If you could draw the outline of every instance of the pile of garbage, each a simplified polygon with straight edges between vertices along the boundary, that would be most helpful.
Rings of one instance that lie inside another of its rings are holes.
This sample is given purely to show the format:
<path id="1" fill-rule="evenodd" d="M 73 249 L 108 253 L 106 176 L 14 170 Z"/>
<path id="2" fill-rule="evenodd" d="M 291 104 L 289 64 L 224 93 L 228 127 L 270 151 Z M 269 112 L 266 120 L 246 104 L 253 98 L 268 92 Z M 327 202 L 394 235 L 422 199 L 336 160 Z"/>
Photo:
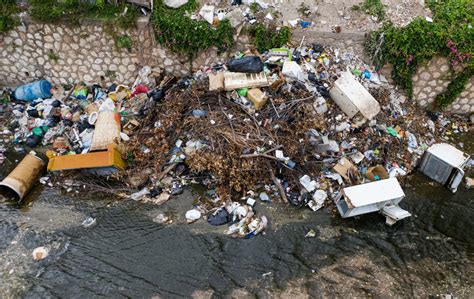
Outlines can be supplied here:
<path id="1" fill-rule="evenodd" d="M 400 178 L 413 171 L 426 149 L 439 141 L 449 141 L 453 134 L 469 131 L 468 122 L 461 118 L 449 118 L 440 113 L 423 112 L 379 74 L 352 53 L 315 44 L 299 47 L 271 49 L 262 54 L 252 51 L 237 54 L 226 64 L 214 65 L 185 78 L 163 77 L 157 78 L 150 67 L 143 68 L 132 86 L 114 84 L 110 86 L 77 84 L 65 89 L 43 80 L 2 92 L 10 98 L 10 105 L 2 105 L 2 117 L 11 111 L 12 118 L 3 119 L 0 149 L 0 164 L 6 148 L 13 147 L 20 151 L 23 144 L 49 157 L 48 171 L 62 171 L 80 169 L 97 174 L 112 176 L 122 187 L 110 187 L 111 176 L 106 184 L 93 186 L 99 191 L 126 194 L 133 200 L 161 204 L 181 193 L 186 185 L 201 184 L 211 191 L 196 200 L 194 208 L 185 214 L 190 223 L 205 216 L 211 225 L 231 224 L 227 233 L 241 237 L 250 237 L 264 230 L 268 222 L 265 216 L 258 217 L 252 207 L 258 201 L 267 202 L 278 201 L 296 206 L 318 210 L 340 197 L 343 188 L 393 178 Z M 76 174 L 66 188 L 85 188 L 88 178 Z"/>

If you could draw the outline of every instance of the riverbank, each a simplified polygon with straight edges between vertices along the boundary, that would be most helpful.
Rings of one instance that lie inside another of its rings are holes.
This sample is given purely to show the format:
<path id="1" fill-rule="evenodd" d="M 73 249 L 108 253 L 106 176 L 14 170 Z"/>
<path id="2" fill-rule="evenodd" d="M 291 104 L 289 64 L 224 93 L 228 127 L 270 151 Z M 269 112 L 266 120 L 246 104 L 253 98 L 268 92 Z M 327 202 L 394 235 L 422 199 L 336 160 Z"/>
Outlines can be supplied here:
<path id="1" fill-rule="evenodd" d="M 265 234 L 251 240 L 239 240 L 223 235 L 224 228 L 210 226 L 203 220 L 187 225 L 183 209 L 191 204 L 197 195 L 190 190 L 161 206 L 104 198 L 71 198 L 52 189 L 39 187 L 32 193 L 35 199 L 27 207 L 19 208 L 4 203 L 0 205 L 2 288 L 5 297 L 68 296 L 107 296 L 180 297 L 209 298 L 213 296 L 261 297 L 316 296 L 382 296 L 387 297 L 408 296 L 421 297 L 448 294 L 463 298 L 472 296 L 472 258 L 474 251 L 472 230 L 466 229 L 473 226 L 473 201 L 466 200 L 472 192 L 461 187 L 455 195 L 419 174 L 409 178 L 402 207 L 411 210 L 414 216 L 393 227 L 386 226 L 381 215 L 376 213 L 352 219 L 341 219 L 332 208 L 315 212 L 276 204 L 258 203 L 256 207 L 257 213 L 265 213 L 270 220 Z M 50 248 L 50 255 L 44 260 L 35 263 L 30 252 L 39 245 Z M 168 225 L 156 223 L 159 214 L 168 214 L 174 223 Z M 86 217 L 95 217 L 97 224 L 85 229 L 81 224 Z M 304 238 L 310 230 L 314 230 L 315 238 Z"/>

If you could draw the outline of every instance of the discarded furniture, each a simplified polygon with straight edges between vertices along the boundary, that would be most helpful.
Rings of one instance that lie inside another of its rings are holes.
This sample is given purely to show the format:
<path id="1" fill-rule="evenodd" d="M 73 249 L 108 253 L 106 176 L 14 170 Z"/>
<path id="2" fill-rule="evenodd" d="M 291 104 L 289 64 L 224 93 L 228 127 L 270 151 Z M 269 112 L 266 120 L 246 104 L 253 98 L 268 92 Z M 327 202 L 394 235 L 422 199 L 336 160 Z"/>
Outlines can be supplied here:
<path id="1" fill-rule="evenodd" d="M 31 154 L 27 154 L 23 159 L 16 167 L 0 184 L 0 190 L 3 193 L 8 193 L 14 196 L 18 201 L 22 200 L 39 178 L 44 170 L 46 163 L 40 158 L 35 155 Z"/>
<path id="2" fill-rule="evenodd" d="M 340 215 L 344 218 L 352 217 L 364 214 L 380 211 L 386 218 L 386 223 L 390 225 L 394 224 L 397 221 L 412 215 L 408 212 L 398 207 L 398 203 L 403 199 L 405 195 L 397 179 L 395 178 L 389 178 L 391 179 L 381 180 L 365 184 L 344 188 L 338 195 L 335 200 L 336 205 Z"/>
<path id="3" fill-rule="evenodd" d="M 341 76 L 338 80 L 335 81 L 334 85 L 329 92 L 331 97 L 334 101 L 341 109 L 343 112 L 351 118 L 355 116 L 359 112 L 366 118 L 370 120 L 380 112 L 380 105 L 375 99 L 365 88 L 362 84 L 357 81 L 351 73 L 346 71 Z"/>
<path id="4" fill-rule="evenodd" d="M 47 153 L 49 157 L 49 162 L 47 167 L 48 171 L 59 171 L 79 169 L 85 170 L 89 173 L 92 173 L 100 175 L 107 175 L 124 169 L 125 164 L 121 156 L 121 154 L 116 145 L 112 144 L 108 146 L 106 151 L 90 152 L 91 153 L 82 154 L 59 156 L 54 156 Z"/>
<path id="5" fill-rule="evenodd" d="M 471 158 L 467 154 L 446 143 L 438 143 L 440 144 L 435 144 L 426 150 L 420 164 L 420 171 L 437 182 L 447 186 L 453 193 L 455 193 L 464 175 L 463 169 L 469 160 Z"/>

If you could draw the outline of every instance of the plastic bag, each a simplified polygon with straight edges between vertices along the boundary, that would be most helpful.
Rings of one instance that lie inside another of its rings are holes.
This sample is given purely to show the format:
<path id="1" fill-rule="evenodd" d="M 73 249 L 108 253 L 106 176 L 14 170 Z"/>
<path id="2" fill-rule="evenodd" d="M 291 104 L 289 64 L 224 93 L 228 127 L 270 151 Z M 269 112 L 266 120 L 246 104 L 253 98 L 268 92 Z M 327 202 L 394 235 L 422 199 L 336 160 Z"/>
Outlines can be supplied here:
<path id="1" fill-rule="evenodd" d="M 252 73 L 259 73 L 263 71 L 264 65 L 260 58 L 256 56 L 247 56 L 249 57 L 245 57 L 238 59 L 233 59 L 228 62 L 228 67 L 231 72 Z"/>

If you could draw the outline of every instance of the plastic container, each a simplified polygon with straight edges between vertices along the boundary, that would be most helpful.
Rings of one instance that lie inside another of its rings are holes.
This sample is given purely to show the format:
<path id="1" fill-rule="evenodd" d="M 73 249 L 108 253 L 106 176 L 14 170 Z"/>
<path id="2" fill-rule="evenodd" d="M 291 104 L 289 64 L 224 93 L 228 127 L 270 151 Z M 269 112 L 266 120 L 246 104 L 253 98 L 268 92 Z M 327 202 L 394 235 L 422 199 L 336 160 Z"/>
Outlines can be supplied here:
<path id="1" fill-rule="evenodd" d="M 38 157 L 29 153 L 17 166 L 0 184 L 0 190 L 3 191 L 7 190 L 7 191 L 15 196 L 19 202 L 24 197 L 39 178 L 44 170 L 46 165 L 44 161 Z"/>
<path id="2" fill-rule="evenodd" d="M 46 80 L 39 80 L 41 81 L 36 81 L 29 84 L 23 85 L 16 88 L 14 92 L 14 96 L 17 100 L 28 101 L 32 101 L 38 98 L 49 98 L 52 96 L 51 91 L 52 86 L 50 82 Z"/>

